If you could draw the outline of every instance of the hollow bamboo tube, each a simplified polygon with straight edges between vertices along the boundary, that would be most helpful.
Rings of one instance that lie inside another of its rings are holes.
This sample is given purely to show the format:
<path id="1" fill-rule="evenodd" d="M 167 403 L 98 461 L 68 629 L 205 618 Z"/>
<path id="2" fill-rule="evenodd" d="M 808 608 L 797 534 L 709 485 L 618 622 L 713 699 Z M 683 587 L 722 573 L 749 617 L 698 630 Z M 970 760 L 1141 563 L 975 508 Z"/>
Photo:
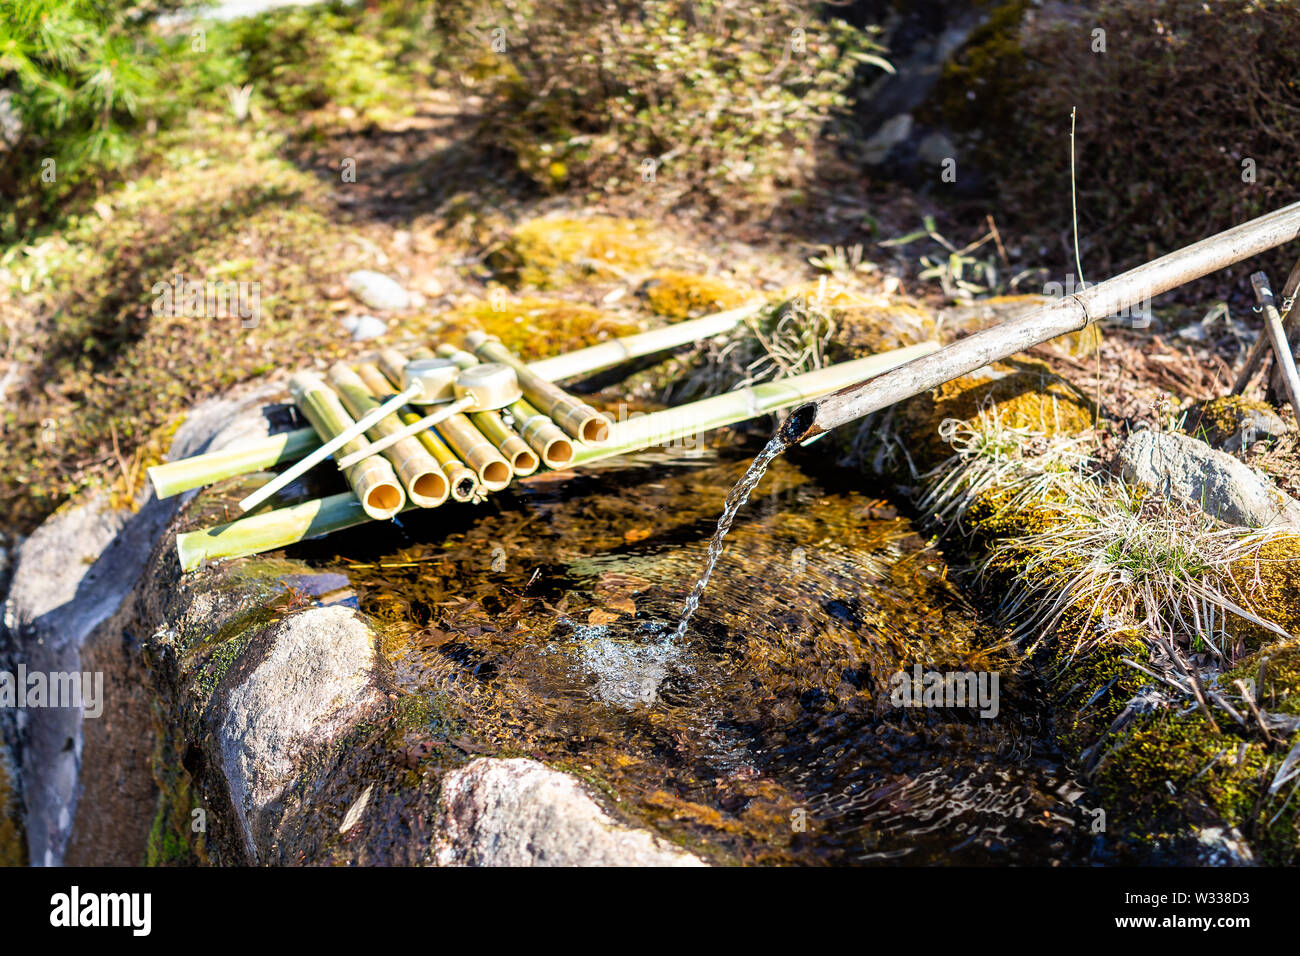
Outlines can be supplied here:
<path id="1" fill-rule="evenodd" d="M 475 474 L 484 489 L 488 491 L 500 491 L 507 486 L 514 473 L 510 462 L 502 456 L 495 445 L 483 435 L 465 415 L 457 413 L 436 425 L 436 433 Z M 400 381 L 401 372 L 399 366 L 404 364 L 399 354 L 381 355 L 381 361 L 389 377 L 395 382 Z M 412 358 L 435 357 L 428 348 L 420 348 L 412 351 Z"/>
<path id="2" fill-rule="evenodd" d="M 521 436 L 537 453 L 548 468 L 559 469 L 567 467 L 573 459 L 574 447 L 567 435 L 548 417 L 544 415 L 523 398 L 506 407 L 514 420 L 515 429 Z"/>
<path id="3" fill-rule="evenodd" d="M 438 357 L 449 359 L 462 369 L 469 368 L 479 363 L 477 357 L 470 353 L 449 344 L 445 343 L 439 345 L 435 350 Z"/>
<path id="4" fill-rule="evenodd" d="M 736 309 L 631 335 L 530 363 L 529 368 L 546 381 L 554 381 L 586 374 L 631 359 L 662 352 L 727 332 L 760 309 L 764 301 L 757 299 L 751 303 Z M 222 479 L 294 460 L 321 444 L 312 428 L 304 428 L 252 442 L 235 451 L 211 453 L 152 467 L 149 473 L 159 497 L 166 497 Z M 419 349 L 411 357 L 434 357 L 429 349 Z"/>
<path id="5" fill-rule="evenodd" d="M 406 503 L 406 497 L 391 464 L 382 458 L 372 458 L 345 469 L 344 474 L 365 514 L 376 520 L 385 520 L 396 515 Z M 349 428 L 354 422 L 338 397 L 317 374 L 301 371 L 290 378 L 289 387 L 295 403 L 323 440 L 327 440 Z M 343 451 L 353 451 L 365 446 L 366 440 L 363 436 L 354 439 L 343 446 Z"/>
<path id="6" fill-rule="evenodd" d="M 489 410 L 470 414 L 471 421 L 497 448 L 503 457 L 508 461 L 515 476 L 524 477 L 535 472 L 540 465 L 540 461 L 527 442 L 504 423 L 498 412 Z"/>
<path id="7" fill-rule="evenodd" d="M 971 334 L 941 350 L 864 383 L 853 384 L 795 410 L 783 425 L 782 436 L 788 442 L 803 441 L 1060 335 L 1076 331 L 1139 302 L 1300 237 L 1300 203 L 1293 204 L 1196 243 L 994 327 Z"/>
<path id="8" fill-rule="evenodd" d="M 320 445 L 319 437 L 313 428 L 309 427 L 271 436 L 258 442 L 154 466 L 146 470 L 159 498 L 166 498 L 187 490 L 234 476 L 267 469 L 279 464 L 296 461 Z"/>
<path id="9" fill-rule="evenodd" d="M 433 430 L 424 430 L 416 436 L 442 468 L 450 489 L 450 497 L 454 500 L 463 502 L 472 500 L 479 491 L 480 482 L 476 473 L 458 459 L 442 439 Z M 375 364 L 362 362 L 356 368 L 357 373 L 372 394 L 383 397 L 393 391 L 389 381 Z M 403 425 L 409 425 L 421 416 L 409 406 L 405 406 L 396 413 Z M 400 377 L 400 366 L 405 360 L 396 352 L 385 350 L 380 357 L 381 362 L 389 351 L 397 358 Z"/>
<path id="10" fill-rule="evenodd" d="M 421 507 L 435 507 L 445 502 L 449 494 L 449 482 L 435 459 L 417 440 L 409 439 L 394 444 L 383 452 L 383 456 L 392 464 L 414 504 Z M 340 361 L 331 367 L 328 373 L 329 382 L 338 393 L 344 404 L 357 417 L 366 415 L 384 403 L 372 395 L 356 372 Z M 372 439 L 378 439 L 401 427 L 394 415 L 389 415 L 380 420 L 366 434 Z"/>
<path id="11" fill-rule="evenodd" d="M 835 365 L 813 372 L 732 392 L 676 408 L 631 418 L 613 425 L 614 436 L 606 446 L 579 448 L 573 464 L 582 465 L 674 441 L 704 431 L 736 423 L 801 402 L 900 365 L 939 348 L 936 343 L 926 343 Z M 368 519 L 352 495 L 344 493 L 237 520 L 219 527 L 177 535 L 177 548 L 183 570 L 191 570 L 205 560 L 234 557 L 280 548 L 301 540 L 364 523 Z"/>
<path id="12" fill-rule="evenodd" d="M 470 333 L 465 340 L 480 359 L 500 363 L 514 368 L 527 400 L 546 414 L 569 435 L 587 444 L 599 444 L 608 440 L 612 423 L 603 413 L 540 377 L 501 344 L 499 340 L 481 333 Z"/>
<path id="13" fill-rule="evenodd" d="M 495 445 L 463 414 L 456 414 L 439 424 L 435 429 L 452 449 L 478 476 L 484 488 L 489 491 L 500 491 L 508 485 L 513 474 L 512 466 L 500 453 Z"/>

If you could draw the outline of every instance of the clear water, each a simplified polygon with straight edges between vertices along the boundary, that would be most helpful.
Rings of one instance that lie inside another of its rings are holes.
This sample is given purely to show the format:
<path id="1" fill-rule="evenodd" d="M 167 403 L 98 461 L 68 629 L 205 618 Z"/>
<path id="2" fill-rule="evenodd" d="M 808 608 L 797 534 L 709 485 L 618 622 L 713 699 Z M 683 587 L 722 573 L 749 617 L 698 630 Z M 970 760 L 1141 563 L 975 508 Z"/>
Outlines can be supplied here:
<path id="1" fill-rule="evenodd" d="M 685 637 L 690 621 L 696 612 L 717 563 L 723 551 L 725 539 L 738 513 L 762 479 L 772 461 L 788 447 L 780 434 L 773 437 L 754 460 L 744 475 L 727 496 L 722 513 L 708 547 L 704 568 L 685 603 L 679 622 L 673 636 L 675 643 Z"/>
<path id="2" fill-rule="evenodd" d="M 316 804 L 347 806 L 361 787 L 376 784 L 368 816 L 377 861 L 384 846 L 419 846 L 436 813 L 439 774 L 478 756 L 529 756 L 578 775 L 604 796 L 614 813 L 720 862 L 780 864 L 1088 863 L 1096 854 L 1087 816 L 1075 805 L 1041 705 L 1041 690 L 1004 639 L 951 581 L 942 555 L 857 474 L 811 471 L 768 446 L 754 464 L 736 450 L 683 459 L 611 463 L 603 470 L 534 476 L 481 504 L 405 514 L 401 530 L 372 524 L 298 546 L 290 553 L 349 574 L 364 610 L 382 627 L 385 660 L 408 716 L 347 755 Z M 917 663 L 939 670 L 999 670 L 1002 710 L 992 721 L 961 710 L 901 709 L 890 704 L 890 676 Z M 689 641 L 671 640 L 703 566 L 709 600 L 693 603 Z M 728 499 L 726 523 L 717 521 L 716 502 Z M 719 562 L 720 532 L 726 534 L 728 560 Z"/>

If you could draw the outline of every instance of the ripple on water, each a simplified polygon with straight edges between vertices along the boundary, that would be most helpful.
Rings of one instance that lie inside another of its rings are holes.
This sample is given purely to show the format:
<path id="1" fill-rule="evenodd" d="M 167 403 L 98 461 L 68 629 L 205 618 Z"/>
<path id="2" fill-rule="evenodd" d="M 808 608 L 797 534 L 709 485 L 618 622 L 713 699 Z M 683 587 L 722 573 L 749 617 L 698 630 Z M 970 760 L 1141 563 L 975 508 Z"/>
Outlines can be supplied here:
<path id="1" fill-rule="evenodd" d="M 582 772 L 617 796 L 620 811 L 720 858 L 754 862 L 1045 862 L 1086 857 L 1086 837 L 1077 811 L 1057 793 L 1063 782 L 1016 659 L 948 581 L 943 558 L 900 517 L 881 518 L 877 500 L 777 459 L 738 516 L 686 638 L 672 639 L 682 605 L 702 566 L 721 504 L 745 470 L 743 459 L 632 467 L 523 483 L 480 507 L 445 508 L 403 519 L 407 541 L 395 545 L 363 532 L 330 537 L 327 563 L 349 571 L 364 608 L 386 627 L 386 653 L 401 687 L 438 706 L 439 722 L 421 733 L 449 735 L 474 752 L 525 754 Z M 889 703 L 889 678 L 919 662 L 929 670 L 999 670 L 1003 703 L 997 719 L 984 720 L 967 710 L 900 710 Z"/>

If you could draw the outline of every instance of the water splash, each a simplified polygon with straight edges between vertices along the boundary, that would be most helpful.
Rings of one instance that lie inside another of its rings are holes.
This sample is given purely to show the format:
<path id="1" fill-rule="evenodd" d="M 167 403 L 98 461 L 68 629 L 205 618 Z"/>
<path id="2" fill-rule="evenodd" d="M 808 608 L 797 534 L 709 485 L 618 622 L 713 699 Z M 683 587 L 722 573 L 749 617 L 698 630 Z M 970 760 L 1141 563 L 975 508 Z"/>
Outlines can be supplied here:
<path id="1" fill-rule="evenodd" d="M 775 435 L 755 458 L 745 474 L 728 495 L 714 534 L 709 545 L 704 569 L 685 603 L 680 621 L 672 637 L 673 642 L 680 641 L 685 635 L 690 621 L 697 609 L 723 548 L 724 541 L 739 511 L 763 477 L 772 461 L 790 446 L 782 430 Z"/>

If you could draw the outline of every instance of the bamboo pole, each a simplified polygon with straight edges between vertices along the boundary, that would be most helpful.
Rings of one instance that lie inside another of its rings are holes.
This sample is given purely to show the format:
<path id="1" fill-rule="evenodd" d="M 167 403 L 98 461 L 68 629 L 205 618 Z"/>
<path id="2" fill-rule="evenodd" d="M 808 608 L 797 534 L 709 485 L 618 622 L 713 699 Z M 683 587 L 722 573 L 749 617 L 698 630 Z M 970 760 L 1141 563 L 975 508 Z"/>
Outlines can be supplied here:
<path id="1" fill-rule="evenodd" d="M 1298 421 L 1300 421 L 1300 378 L 1282 320 L 1277 309 L 1272 291 L 1265 273 L 1261 271 L 1251 276 L 1252 287 L 1265 316 L 1265 331 L 1273 346 L 1276 367 L 1280 372 L 1283 388 L 1292 406 Z"/>
<path id="2" fill-rule="evenodd" d="M 424 430 L 417 437 L 442 468 L 450 489 L 450 497 L 457 501 L 468 501 L 473 499 L 479 491 L 480 483 L 477 474 L 458 459 L 442 439 L 433 430 Z M 356 368 L 357 373 L 371 393 L 378 396 L 393 392 L 390 383 L 374 363 L 362 362 Z M 405 406 L 396 413 L 402 423 L 408 425 L 419 419 L 420 414 L 409 406 Z M 392 352 L 397 358 L 399 370 L 405 360 L 398 353 Z M 384 355 L 393 350 L 387 350 L 379 356 L 382 362 Z"/>
<path id="3" fill-rule="evenodd" d="M 1243 394 L 1253 375 L 1266 356 L 1270 347 L 1270 336 L 1265 329 L 1256 340 L 1231 389 L 1230 395 Z M 1294 337 L 1295 330 L 1300 328 L 1300 321 L 1296 321 L 1300 313 L 1292 315 L 1294 301 L 1300 289 L 1300 259 L 1297 259 L 1285 283 L 1282 293 L 1282 318 L 1286 327 L 1291 329 L 1288 340 Z"/>
<path id="4" fill-rule="evenodd" d="M 479 332 L 470 332 L 465 341 L 480 359 L 503 364 L 515 369 L 525 396 L 529 402 L 547 415 L 570 436 L 587 444 L 601 444 L 609 439 L 611 422 L 602 412 L 574 397 L 530 370 L 519 358 L 505 348 L 498 339 Z"/>
<path id="5" fill-rule="evenodd" d="M 587 374 L 632 359 L 661 352 L 727 332 L 758 311 L 764 302 L 757 300 L 751 304 L 726 312 L 666 326 L 530 363 L 529 368 L 546 381 L 555 381 Z M 206 454 L 153 466 L 147 470 L 158 497 L 164 498 L 223 479 L 296 460 L 318 447 L 321 442 L 312 428 L 303 428 L 246 444 L 237 449 Z M 425 348 L 412 353 L 412 357 L 433 357 L 434 353 Z M 400 382 L 400 374 L 393 380 Z"/>
<path id="6" fill-rule="evenodd" d="M 393 466 L 407 491 L 411 501 L 419 507 L 436 507 L 446 501 L 449 494 L 449 483 L 434 457 L 416 439 L 407 439 L 390 446 L 382 454 Z M 343 362 L 337 362 L 329 369 L 328 378 L 347 408 L 358 418 L 368 415 L 385 404 L 368 391 L 359 375 Z M 373 425 L 367 432 L 367 437 L 373 441 L 383 438 L 401 426 L 394 415 L 388 415 Z M 367 449 L 345 451 L 344 458 Z"/>
<path id="7" fill-rule="evenodd" d="M 438 423 L 436 431 L 455 453 L 474 473 L 485 490 L 491 492 L 503 490 L 508 484 L 514 473 L 510 462 L 500 453 L 495 445 L 482 434 L 464 414 L 455 414 Z M 401 379 L 400 354 L 389 355 L 383 367 L 394 388 L 399 387 Z M 411 353 L 411 358 L 433 358 L 435 353 L 422 346 Z"/>
<path id="8" fill-rule="evenodd" d="M 971 334 L 930 356 L 924 357 L 864 383 L 856 383 L 793 411 L 780 433 L 788 443 L 806 440 L 1055 337 L 1080 330 L 1087 325 L 1151 297 L 1282 244 L 1300 236 L 1300 203 L 1296 203 L 1201 241 L 995 327 Z"/>
<path id="9" fill-rule="evenodd" d="M 575 455 L 573 465 L 585 464 L 678 440 L 705 430 L 726 426 L 801 402 L 872 374 L 877 374 L 937 349 L 937 343 L 925 343 L 832 366 L 817 371 L 732 392 L 676 408 L 634 417 L 614 424 L 612 440 L 604 446 L 582 448 Z M 241 519 L 219 527 L 177 535 L 177 548 L 183 570 L 191 570 L 206 560 L 235 557 L 276 549 L 302 540 L 364 523 L 368 519 L 353 495 L 344 493 Z"/>
<path id="10" fill-rule="evenodd" d="M 277 465 L 301 459 L 305 455 L 321 445 L 320 438 L 314 428 L 308 427 L 274 435 L 259 441 L 184 459 L 149 468 L 148 472 L 158 498 L 167 498 L 188 490 L 238 475 L 268 469 Z"/>
<path id="11" fill-rule="evenodd" d="M 509 463 L 515 477 L 523 477 L 535 472 L 540 465 L 540 459 L 523 439 L 505 424 L 498 412 L 489 410 L 470 414 L 471 421 L 497 448 L 500 453 Z"/>
<path id="12" fill-rule="evenodd" d="M 534 449 L 548 468 L 555 469 L 566 467 L 571 463 L 574 452 L 573 443 L 549 417 L 544 415 L 523 398 L 509 405 L 507 410 L 514 420 L 515 427 L 524 440 Z"/>
<path id="13" fill-rule="evenodd" d="M 407 501 L 401 485 L 389 462 L 380 457 L 358 463 L 343 472 L 363 513 L 374 520 L 385 520 L 398 514 Z M 314 373 L 300 372 L 291 377 L 289 385 L 291 394 L 299 408 L 324 441 L 348 430 L 354 423 L 336 394 Z M 365 446 L 366 439 L 359 435 L 342 446 L 344 450 L 354 450 Z"/>

